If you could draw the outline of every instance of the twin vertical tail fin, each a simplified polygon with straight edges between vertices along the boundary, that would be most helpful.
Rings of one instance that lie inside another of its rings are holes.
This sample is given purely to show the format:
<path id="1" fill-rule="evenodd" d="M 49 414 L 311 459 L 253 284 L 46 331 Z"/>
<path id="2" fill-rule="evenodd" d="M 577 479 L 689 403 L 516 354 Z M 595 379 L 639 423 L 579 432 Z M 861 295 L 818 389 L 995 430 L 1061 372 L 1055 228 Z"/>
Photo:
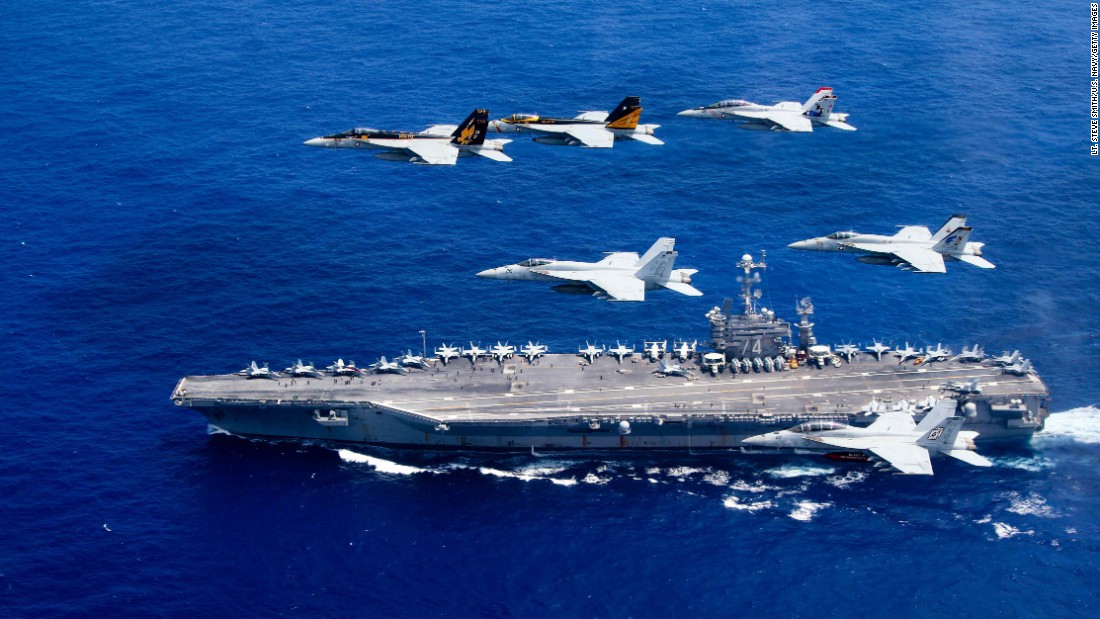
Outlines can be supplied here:
<path id="1" fill-rule="evenodd" d="M 836 98 L 831 87 L 821 87 L 814 94 L 802 107 L 802 112 L 808 116 L 819 118 L 827 118 L 830 114 L 834 105 Z"/>
<path id="2" fill-rule="evenodd" d="M 672 271 L 677 254 L 674 249 L 675 239 L 667 237 L 662 237 L 655 242 L 653 246 L 640 258 L 636 264 L 637 269 L 634 276 L 640 279 L 661 281 L 667 280 Z"/>
<path id="3" fill-rule="evenodd" d="M 932 248 L 936 252 L 949 255 L 962 253 L 966 248 L 968 240 L 972 231 L 971 227 L 963 226 L 956 229 L 940 239 Z"/>
<path id="4" fill-rule="evenodd" d="M 954 214 L 945 222 L 933 236 L 931 240 L 937 242 L 941 241 L 958 229 L 966 226 L 967 219 L 966 215 L 960 214 Z"/>
<path id="5" fill-rule="evenodd" d="M 480 145 L 484 143 L 488 125 L 488 110 L 484 109 L 477 109 L 472 112 L 452 134 L 452 143 L 467 146 Z"/>
<path id="6" fill-rule="evenodd" d="M 638 124 L 642 110 L 640 103 L 640 97 L 634 96 L 628 96 L 606 117 L 607 128 L 612 129 L 625 129 L 630 130 L 636 128 Z"/>

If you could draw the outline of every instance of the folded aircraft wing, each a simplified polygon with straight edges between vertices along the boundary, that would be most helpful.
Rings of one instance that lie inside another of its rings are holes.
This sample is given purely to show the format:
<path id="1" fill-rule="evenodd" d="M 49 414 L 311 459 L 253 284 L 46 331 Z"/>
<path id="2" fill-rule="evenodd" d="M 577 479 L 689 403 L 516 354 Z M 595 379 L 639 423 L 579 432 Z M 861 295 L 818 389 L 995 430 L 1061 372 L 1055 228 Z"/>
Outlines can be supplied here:
<path id="1" fill-rule="evenodd" d="M 881 445 L 868 449 L 874 454 L 888 463 L 903 474 L 922 475 L 932 475 L 933 471 L 928 450 L 917 445 L 892 443 Z"/>
<path id="2" fill-rule="evenodd" d="M 810 119 L 799 113 L 789 111 L 785 112 L 781 111 L 749 111 L 731 110 L 728 112 L 740 117 L 764 120 L 775 124 L 788 131 L 795 132 L 812 132 L 812 123 Z"/>
<path id="3" fill-rule="evenodd" d="M 567 271 L 545 270 L 533 270 L 533 272 L 569 281 L 584 283 L 602 292 L 615 301 L 644 301 L 645 295 L 645 283 L 641 280 L 632 276 L 596 271 Z"/>
<path id="4" fill-rule="evenodd" d="M 436 165 L 454 165 L 457 161 L 458 149 L 445 140 L 421 140 L 399 139 L 376 139 L 369 142 L 373 145 L 394 150 L 402 150 L 421 159 L 424 163 Z"/>
<path id="5" fill-rule="evenodd" d="M 529 131 L 548 134 L 564 135 L 580 142 L 585 146 L 592 148 L 612 148 L 614 141 L 614 134 L 609 131 L 601 125 L 590 124 L 562 125 L 539 125 L 533 124 L 522 127 L 525 131 Z"/>

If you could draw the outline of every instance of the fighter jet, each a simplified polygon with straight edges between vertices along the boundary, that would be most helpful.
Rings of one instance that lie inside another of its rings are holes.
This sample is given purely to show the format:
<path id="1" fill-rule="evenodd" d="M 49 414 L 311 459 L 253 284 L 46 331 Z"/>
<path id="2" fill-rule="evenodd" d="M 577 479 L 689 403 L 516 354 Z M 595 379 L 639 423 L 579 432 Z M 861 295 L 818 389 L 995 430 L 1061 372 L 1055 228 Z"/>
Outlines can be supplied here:
<path id="1" fill-rule="evenodd" d="M 578 355 L 584 358 L 590 364 L 594 362 L 598 357 L 606 352 L 606 348 L 600 348 L 593 344 L 591 344 L 586 341 L 584 348 L 579 348 Z"/>
<path id="2" fill-rule="evenodd" d="M 924 354 L 922 350 L 912 348 L 907 341 L 905 347 L 897 349 L 893 353 L 899 357 L 899 365 L 910 359 L 915 359 L 920 357 Z"/>
<path id="3" fill-rule="evenodd" d="M 1019 350 L 1016 350 L 1011 353 L 1006 351 L 1000 356 L 992 358 L 991 360 L 995 365 L 1006 366 L 1012 365 L 1017 363 L 1021 360 L 1021 356 Z"/>
<path id="4" fill-rule="evenodd" d="M 615 357 L 620 364 L 621 364 L 624 358 L 633 355 L 635 351 L 633 347 L 628 348 L 619 342 L 616 342 L 616 347 L 607 351 L 607 353 Z"/>
<path id="5" fill-rule="evenodd" d="M 962 362 L 970 362 L 974 363 L 983 361 L 985 357 L 983 349 L 976 343 L 971 350 L 963 346 L 961 353 L 954 358 L 955 361 Z"/>
<path id="6" fill-rule="evenodd" d="M 891 265 L 910 271 L 933 273 L 946 273 L 945 261 L 962 261 L 981 268 L 992 269 L 994 265 L 981 257 L 984 243 L 968 241 L 973 228 L 966 226 L 966 215 L 953 215 L 933 236 L 925 226 L 904 226 L 893 236 L 859 233 L 851 231 L 835 232 L 829 235 L 791 243 L 787 246 L 794 249 L 821 251 L 837 251 L 866 254 L 856 257 L 859 261 L 870 264 Z"/>
<path id="7" fill-rule="evenodd" d="M 434 350 L 436 357 L 440 359 L 445 366 L 450 360 L 461 356 L 461 350 L 451 345 L 443 344 L 438 348 Z"/>
<path id="8" fill-rule="evenodd" d="M 836 100 L 832 88 L 822 87 L 804 104 L 796 102 L 780 102 L 773 105 L 761 105 L 738 99 L 725 100 L 709 105 L 682 111 L 677 115 L 696 118 L 728 120 L 738 123 L 739 127 L 746 129 L 799 132 L 812 132 L 815 126 L 826 126 L 853 132 L 857 129 L 847 123 L 848 114 L 831 112 Z"/>
<path id="9" fill-rule="evenodd" d="M 644 343 L 644 356 L 652 361 L 658 361 L 664 354 L 667 341 L 653 341 Z"/>
<path id="10" fill-rule="evenodd" d="M 807 422 L 786 430 L 754 436 L 743 440 L 744 444 L 756 447 L 826 451 L 841 449 L 845 452 L 867 452 L 884 461 L 902 474 L 933 475 L 930 457 L 933 453 L 947 455 L 976 466 L 992 466 L 991 462 L 975 452 L 974 439 L 979 433 L 971 431 L 959 431 L 965 419 L 955 414 L 957 404 L 954 399 L 945 398 L 939 401 L 918 425 L 913 425 L 912 418 L 906 413 L 881 413 L 876 421 L 866 428 L 854 427 L 830 421 Z"/>
<path id="11" fill-rule="evenodd" d="M 365 148 L 377 150 L 376 157 L 383 159 L 434 165 L 454 165 L 459 157 L 481 156 L 498 161 L 508 162 L 513 160 L 503 153 L 503 146 L 512 140 L 485 140 L 488 121 L 488 110 L 478 109 L 473 112 L 459 125 L 435 125 L 418 133 L 357 128 L 339 133 L 307 140 L 304 144 L 308 146 L 335 148 Z"/>
<path id="12" fill-rule="evenodd" d="M 858 347 L 850 343 L 834 347 L 837 355 L 845 358 L 847 362 L 851 363 L 852 359 L 859 351 Z"/>
<path id="13" fill-rule="evenodd" d="M 325 371 L 337 376 L 357 376 L 362 374 L 364 370 L 361 370 L 355 366 L 354 361 L 349 361 L 346 365 L 342 359 L 339 359 L 331 365 L 327 366 Z"/>
<path id="14" fill-rule="evenodd" d="M 375 363 L 370 365 L 369 370 L 377 374 L 390 373 L 403 375 L 408 374 L 408 369 L 402 366 L 397 362 L 389 362 L 384 355 Z"/>
<path id="15" fill-rule="evenodd" d="M 658 362 L 658 367 L 652 371 L 659 377 L 683 377 L 691 380 L 695 378 L 694 372 L 677 364 L 670 364 L 663 359 Z"/>
<path id="16" fill-rule="evenodd" d="M 981 394 L 982 389 L 979 383 L 979 378 L 975 377 L 966 382 L 950 381 L 943 386 L 943 389 L 957 392 L 961 395 L 974 394 Z"/>
<path id="17" fill-rule="evenodd" d="M 697 269 L 673 269 L 678 252 L 674 251 L 675 238 L 661 237 L 640 259 L 635 252 L 609 252 L 603 260 L 594 263 L 536 258 L 476 273 L 479 278 L 556 282 L 555 290 L 562 292 L 585 293 L 610 301 L 645 301 L 645 291 L 667 288 L 688 296 L 701 296 L 702 292 L 691 286 L 691 277 Z"/>
<path id="18" fill-rule="evenodd" d="M 311 364 L 305 365 L 300 359 L 293 365 L 285 369 L 284 373 L 294 377 L 302 377 L 323 378 L 323 374 Z"/>
<path id="19" fill-rule="evenodd" d="M 936 348 L 929 347 L 922 359 L 922 363 L 929 364 L 950 359 L 952 356 L 950 349 L 944 348 L 941 343 L 937 343 Z"/>
<path id="20" fill-rule="evenodd" d="M 674 342 L 673 351 L 677 359 L 681 362 L 687 361 L 689 359 L 695 354 L 698 342 L 696 340 L 689 344 L 685 341 Z"/>
<path id="21" fill-rule="evenodd" d="M 525 360 L 529 363 L 533 363 L 537 359 L 548 352 L 548 347 L 539 343 L 533 343 L 529 341 L 527 345 L 523 347 L 520 351 Z"/>
<path id="22" fill-rule="evenodd" d="M 499 340 L 495 346 L 491 347 L 490 352 L 491 357 L 499 363 L 503 363 L 503 361 L 515 355 L 516 347 L 506 343 L 502 345 Z"/>
<path id="23" fill-rule="evenodd" d="M 409 349 L 406 354 L 397 359 L 397 363 L 402 367 L 407 368 L 411 367 L 423 370 L 427 370 L 430 369 L 430 362 L 422 356 L 413 354 Z"/>
<path id="24" fill-rule="evenodd" d="M 662 141 L 652 135 L 659 125 L 638 123 L 642 109 L 639 96 L 628 96 L 609 114 L 603 111 L 584 112 L 573 118 L 551 118 L 530 114 L 515 114 L 509 117 L 489 123 L 489 131 L 519 133 L 534 133 L 539 135 L 533 141 L 545 144 L 579 146 L 591 148 L 611 148 L 615 141 L 631 139 L 653 145 L 662 145 Z"/>
<path id="25" fill-rule="evenodd" d="M 470 342 L 470 347 L 462 350 L 461 356 L 469 358 L 473 365 L 479 358 L 487 356 L 488 352 L 476 345 Z"/>
<path id="26" fill-rule="evenodd" d="M 876 356 L 876 360 L 881 361 L 881 357 L 884 352 L 888 352 L 890 349 L 889 347 L 874 340 L 872 345 L 867 347 L 865 351 Z"/>
<path id="27" fill-rule="evenodd" d="M 1032 369 L 1032 365 L 1029 359 L 1021 359 L 1013 364 L 1006 365 L 1002 367 L 1003 373 L 1021 376 L 1027 375 Z"/>
<path id="28" fill-rule="evenodd" d="M 249 379 L 272 379 L 276 380 L 279 378 L 279 374 L 269 369 L 269 367 L 266 363 L 260 368 L 255 361 L 252 361 L 250 366 L 236 373 Z"/>

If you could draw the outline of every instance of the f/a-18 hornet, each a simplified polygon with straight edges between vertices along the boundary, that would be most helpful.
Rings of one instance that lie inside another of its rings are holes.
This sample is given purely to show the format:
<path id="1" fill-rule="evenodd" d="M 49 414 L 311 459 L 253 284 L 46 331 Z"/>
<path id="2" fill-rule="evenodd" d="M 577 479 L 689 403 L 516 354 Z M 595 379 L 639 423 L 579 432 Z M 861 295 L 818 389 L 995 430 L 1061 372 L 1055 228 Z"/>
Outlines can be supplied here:
<path id="1" fill-rule="evenodd" d="M 966 215 L 954 215 L 933 235 L 925 226 L 904 226 L 895 234 L 891 236 L 844 231 L 792 243 L 787 247 L 804 250 L 859 253 L 857 260 L 865 263 L 896 266 L 906 270 L 931 273 L 946 273 L 945 261 L 961 261 L 985 269 L 992 269 L 996 266 L 981 257 L 984 243 L 968 241 L 973 228 L 966 226 Z"/>
<path id="2" fill-rule="evenodd" d="M 504 133 L 530 133 L 539 134 L 533 140 L 542 144 L 579 146 L 593 148 L 611 148 L 615 141 L 634 140 L 653 145 L 663 145 L 662 141 L 653 136 L 653 132 L 660 126 L 655 124 L 639 124 L 642 109 L 639 96 L 628 96 L 609 114 L 605 111 L 586 111 L 573 118 L 560 118 L 542 117 L 535 114 L 515 114 L 509 117 L 489 123 L 489 130 Z"/>
<path id="3" fill-rule="evenodd" d="M 938 401 L 919 424 L 914 424 L 911 415 L 903 412 L 888 412 L 882 414 L 868 427 L 854 427 L 831 421 L 807 422 L 786 430 L 746 438 L 741 443 L 754 447 L 835 452 L 839 449 L 838 457 L 851 452 L 869 452 L 903 474 L 933 475 L 930 453 L 944 454 L 976 466 L 989 467 L 992 463 L 974 451 L 974 440 L 978 432 L 960 430 L 965 417 L 955 415 L 957 404 L 955 399 L 945 398 Z"/>
<path id="4" fill-rule="evenodd" d="M 815 126 L 826 126 L 853 132 L 857 129 L 847 123 L 848 113 L 832 113 L 836 98 L 831 87 L 822 87 L 804 104 L 796 102 L 779 102 L 773 105 L 762 105 L 739 99 L 728 99 L 716 103 L 679 112 L 678 116 L 735 121 L 743 129 L 801 132 L 812 132 Z"/>
<path id="5" fill-rule="evenodd" d="M 613 301 L 645 301 L 645 291 L 666 288 L 690 296 L 701 296 L 702 292 L 691 286 L 691 277 L 697 270 L 672 268 L 678 253 L 674 250 L 675 238 L 659 238 L 641 258 L 634 252 L 610 252 L 603 260 L 594 263 L 535 258 L 531 258 L 518 263 L 478 272 L 478 277 L 493 279 L 557 282 L 553 289 L 563 292 L 591 293 L 598 298 Z"/>
<path id="6" fill-rule="evenodd" d="M 513 160 L 503 153 L 503 146 L 512 140 L 485 140 L 489 111 L 482 109 L 474 110 L 460 125 L 434 125 L 418 133 L 379 130 L 366 128 L 357 128 L 331 135 L 309 139 L 304 144 L 308 146 L 339 148 L 365 148 L 377 150 L 375 156 L 382 159 L 436 165 L 454 165 L 459 157 L 480 156 L 499 161 L 509 162 Z"/>

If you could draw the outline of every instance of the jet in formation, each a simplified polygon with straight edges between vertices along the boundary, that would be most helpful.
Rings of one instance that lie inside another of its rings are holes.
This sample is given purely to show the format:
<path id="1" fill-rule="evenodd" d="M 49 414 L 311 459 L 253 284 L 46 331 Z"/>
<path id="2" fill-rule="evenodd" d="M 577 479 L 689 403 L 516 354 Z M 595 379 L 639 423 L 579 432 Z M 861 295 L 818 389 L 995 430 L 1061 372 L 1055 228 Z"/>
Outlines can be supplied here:
<path id="1" fill-rule="evenodd" d="M 593 148 L 612 148 L 615 141 L 634 140 L 653 145 L 664 144 L 652 134 L 660 126 L 655 124 L 638 124 L 642 110 L 639 96 L 628 96 L 610 113 L 603 111 L 586 111 L 573 118 L 559 118 L 543 117 L 533 114 L 515 114 L 509 117 L 489 123 L 489 130 L 504 133 L 529 133 L 536 134 L 534 141 L 544 144 L 578 146 Z"/>
<path id="2" fill-rule="evenodd" d="M 645 291 L 665 288 L 690 296 L 701 296 L 702 292 L 691 286 L 691 276 L 698 270 L 673 268 L 678 253 L 674 250 L 675 239 L 662 237 L 642 256 L 632 252 L 609 252 L 604 259 L 595 263 L 536 258 L 479 272 L 478 277 L 492 279 L 554 282 L 556 291 L 591 294 L 601 299 L 613 301 L 645 301 Z"/>
<path id="3" fill-rule="evenodd" d="M 905 270 L 928 273 L 946 273 L 945 261 L 961 261 L 985 269 L 991 269 L 995 266 L 982 257 L 983 243 L 968 241 L 973 228 L 966 226 L 966 215 L 953 215 L 934 235 L 925 226 L 904 226 L 895 234 L 891 236 L 844 231 L 792 243 L 787 247 L 804 250 L 859 253 L 857 260 L 865 263 L 896 266 Z"/>
<path id="4" fill-rule="evenodd" d="M 930 456 L 934 453 L 948 455 L 972 465 L 986 467 L 991 466 L 991 462 L 975 452 L 974 439 L 979 433 L 971 431 L 960 431 L 964 418 L 955 414 L 957 404 L 954 399 L 946 398 L 938 401 L 918 425 L 907 412 L 882 412 L 873 423 L 865 428 L 849 426 L 831 421 L 806 422 L 790 429 L 760 435 L 744 439 L 742 443 L 754 447 L 835 452 L 839 448 L 838 456 L 870 454 L 882 460 L 902 474 L 933 475 Z"/>
<path id="5" fill-rule="evenodd" d="M 418 133 L 358 128 L 331 135 L 309 139 L 304 144 L 308 146 L 335 148 L 364 148 L 377 150 L 374 156 L 383 159 L 434 165 L 454 165 L 459 157 L 481 156 L 498 161 L 508 162 L 513 160 L 503 153 L 503 147 L 512 140 L 485 140 L 488 123 L 488 110 L 478 109 L 473 112 L 459 125 L 435 125 Z"/>
<path id="6" fill-rule="evenodd" d="M 854 132 L 856 128 L 846 123 L 849 114 L 831 112 L 837 98 L 830 87 L 821 87 L 806 103 L 790 102 L 780 102 L 773 105 L 762 105 L 739 99 L 722 100 L 716 103 L 679 112 L 678 116 L 735 121 L 743 129 L 801 132 L 812 132 L 816 126 L 825 126 Z"/>

